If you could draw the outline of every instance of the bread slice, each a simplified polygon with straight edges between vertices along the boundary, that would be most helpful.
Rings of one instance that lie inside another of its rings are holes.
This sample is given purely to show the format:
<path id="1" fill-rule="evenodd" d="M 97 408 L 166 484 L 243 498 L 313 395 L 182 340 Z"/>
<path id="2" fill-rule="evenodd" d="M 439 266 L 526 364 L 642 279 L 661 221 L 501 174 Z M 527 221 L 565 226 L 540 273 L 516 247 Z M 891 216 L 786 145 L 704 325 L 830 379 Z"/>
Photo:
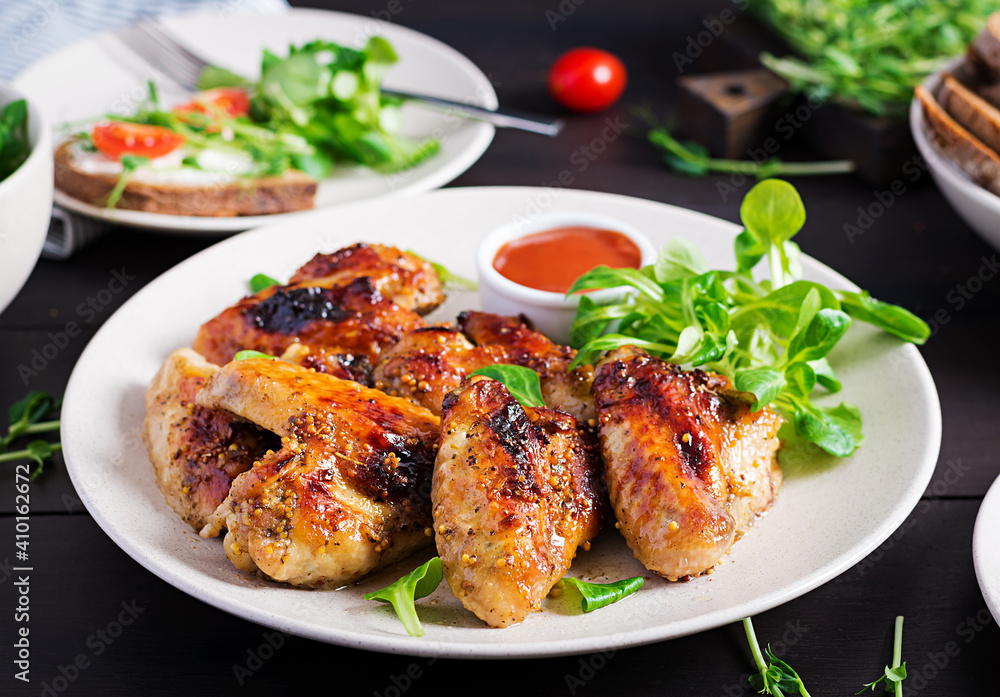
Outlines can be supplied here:
<path id="1" fill-rule="evenodd" d="M 968 48 L 968 60 L 981 81 L 988 83 L 1000 82 L 1000 12 L 994 12 L 987 19 L 985 28 L 972 42 Z"/>
<path id="2" fill-rule="evenodd" d="M 278 176 L 259 178 L 226 178 L 197 185 L 157 182 L 146 182 L 137 177 L 129 181 L 116 208 L 174 215 L 226 217 L 274 214 L 313 208 L 317 184 L 315 180 L 301 172 L 290 169 Z M 77 141 L 68 140 L 55 151 L 55 187 L 75 198 L 90 204 L 102 206 L 120 178 L 117 174 L 87 172 L 81 166 L 81 156 Z"/>
<path id="3" fill-rule="evenodd" d="M 949 73 L 943 73 L 943 82 L 937 96 L 938 103 L 961 125 L 994 151 L 1000 152 L 1000 111 L 960 82 Z"/>
<path id="4" fill-rule="evenodd" d="M 943 154 L 962 169 L 978 184 L 996 195 L 1000 196 L 1000 156 L 953 119 L 923 86 L 917 86 L 915 92 L 922 105 L 926 121 L 930 125 L 936 144 Z"/>

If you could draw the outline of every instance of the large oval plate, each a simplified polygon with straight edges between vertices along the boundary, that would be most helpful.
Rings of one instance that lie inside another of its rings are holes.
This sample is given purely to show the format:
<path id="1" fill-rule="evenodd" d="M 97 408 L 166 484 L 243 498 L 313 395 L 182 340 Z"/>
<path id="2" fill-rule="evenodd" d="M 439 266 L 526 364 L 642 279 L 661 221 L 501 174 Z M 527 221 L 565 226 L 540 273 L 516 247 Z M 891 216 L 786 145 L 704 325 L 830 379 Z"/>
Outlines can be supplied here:
<path id="1" fill-rule="evenodd" d="M 320 38 L 359 48 L 373 33 L 389 38 L 401 58 L 387 73 L 383 84 L 388 88 L 442 97 L 495 110 L 497 97 L 488 78 L 468 58 L 441 42 L 412 30 L 370 17 L 318 10 L 296 9 L 274 16 L 219 12 L 201 12 L 158 20 L 180 41 L 207 60 L 248 76 L 259 76 L 262 48 L 286 56 L 289 46 Z M 134 110 L 145 96 L 147 79 L 156 79 L 164 104 L 184 102 L 186 93 L 128 51 L 111 32 L 76 42 L 44 58 L 19 75 L 13 84 L 35 102 L 56 130 L 56 144 L 66 138 L 64 124 L 95 119 L 106 113 Z M 436 137 L 441 143 L 441 151 L 420 165 L 401 174 L 383 175 L 361 167 L 340 167 L 317 187 L 316 209 L 373 198 L 417 194 L 440 187 L 466 171 L 484 152 L 494 137 L 494 126 L 482 122 L 467 121 L 406 104 L 403 109 L 403 133 L 418 138 Z M 236 217 L 179 216 L 129 210 L 111 210 L 75 199 L 56 189 L 55 203 L 84 215 L 126 225 L 192 235 L 236 232 L 279 221 L 302 213 Z"/>
<path id="2" fill-rule="evenodd" d="M 162 579 L 201 600 L 252 621 L 317 640 L 370 650 L 453 657 L 529 657 L 594 651 L 656 641 L 709 629 L 780 605 L 828 581 L 866 556 L 900 525 L 919 500 L 933 472 L 940 444 L 940 409 L 934 383 L 916 348 L 868 327 L 853 327 L 831 358 L 845 386 L 840 397 L 861 407 L 867 441 L 855 455 L 841 462 L 812 457 L 786 469 L 786 481 L 775 507 L 740 541 L 714 574 L 685 583 L 669 583 L 653 576 L 639 594 L 588 615 L 573 614 L 557 599 L 521 624 L 501 631 L 488 628 L 451 597 L 445 583 L 419 608 L 427 634 L 418 640 L 408 637 L 388 607 L 362 600 L 362 593 L 385 585 L 424 560 L 419 554 L 352 587 L 332 592 L 308 592 L 270 583 L 234 570 L 225 557 L 220 539 L 201 540 L 164 503 L 139 436 L 145 387 L 173 349 L 190 343 L 200 324 L 247 293 L 247 279 L 261 271 L 282 279 L 318 251 L 331 251 L 355 241 L 383 242 L 414 250 L 466 276 L 474 276 L 474 254 L 479 240 L 496 226 L 547 211 L 586 211 L 618 218 L 645 232 L 657 246 L 681 234 L 699 245 L 712 265 L 731 265 L 734 224 L 660 203 L 606 194 L 526 188 L 447 189 L 387 204 L 372 202 L 316 213 L 292 223 L 270 226 L 221 242 L 168 271 L 135 295 L 98 331 L 75 368 L 64 399 L 62 435 L 66 460 L 74 484 L 95 521 L 131 556 Z M 574 562 L 573 573 L 599 581 L 647 573 L 635 560 L 613 527 Z M 850 282 L 812 259 L 803 260 L 807 276 L 834 287 L 851 288 Z M 431 318 L 445 320 L 478 303 L 475 293 L 453 295 Z"/>

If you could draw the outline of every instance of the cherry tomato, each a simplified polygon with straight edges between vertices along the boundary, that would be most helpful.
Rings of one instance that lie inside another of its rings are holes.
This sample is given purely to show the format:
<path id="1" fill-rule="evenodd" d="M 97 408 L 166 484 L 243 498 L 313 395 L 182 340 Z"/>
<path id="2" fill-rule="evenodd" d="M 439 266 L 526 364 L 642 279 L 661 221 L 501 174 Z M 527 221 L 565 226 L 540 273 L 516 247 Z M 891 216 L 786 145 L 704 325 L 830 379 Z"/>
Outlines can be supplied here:
<path id="1" fill-rule="evenodd" d="M 188 103 L 174 108 L 174 112 L 195 112 L 206 115 L 210 118 L 215 118 L 223 116 L 230 118 L 248 114 L 250 106 L 249 94 L 244 90 L 239 88 L 227 88 L 223 87 L 210 90 L 198 94 L 195 99 Z"/>
<path id="2" fill-rule="evenodd" d="M 185 141 L 184 136 L 166 128 L 158 126 L 138 124 L 127 122 L 112 121 L 95 126 L 91 135 L 94 146 L 101 152 L 109 157 L 117 159 L 126 154 L 154 158 L 167 154 L 180 147 Z"/>
<path id="3" fill-rule="evenodd" d="M 555 61 L 549 71 L 548 80 L 549 91 L 555 100 L 571 110 L 583 112 L 591 112 L 603 110 L 612 105 L 623 93 L 627 79 L 627 73 L 624 65 L 616 56 L 600 49 L 585 47 L 579 47 L 566 52 Z"/>

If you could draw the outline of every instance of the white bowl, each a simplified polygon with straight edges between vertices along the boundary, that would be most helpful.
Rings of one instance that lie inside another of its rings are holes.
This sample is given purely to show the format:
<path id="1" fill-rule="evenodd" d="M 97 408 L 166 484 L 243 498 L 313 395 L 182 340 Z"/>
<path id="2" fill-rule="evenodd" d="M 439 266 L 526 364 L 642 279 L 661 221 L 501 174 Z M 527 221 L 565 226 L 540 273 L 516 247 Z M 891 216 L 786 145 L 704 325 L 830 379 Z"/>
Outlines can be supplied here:
<path id="1" fill-rule="evenodd" d="M 524 315 L 536 329 L 557 343 L 568 343 L 580 296 L 576 295 L 568 297 L 561 293 L 538 290 L 521 285 L 501 275 L 492 264 L 500 248 L 508 242 L 535 233 L 562 227 L 578 226 L 617 231 L 625 235 L 639 247 L 643 266 L 655 263 L 657 252 L 646 236 L 633 226 L 614 218 L 583 212 L 543 214 L 528 222 L 515 221 L 494 230 L 479 244 L 476 259 L 482 311 L 504 315 Z M 587 295 L 597 302 L 609 301 L 624 294 L 626 288 L 612 288 L 592 292 Z"/>
<path id="2" fill-rule="evenodd" d="M 910 106 L 909 118 L 911 131 L 921 156 L 926 160 L 929 171 L 945 198 L 965 222 L 995 248 L 1000 249 L 1000 198 L 973 182 L 967 174 L 939 151 L 932 143 L 927 131 L 920 102 L 914 98 Z M 931 75 L 924 81 L 923 86 L 935 96 L 941 81 L 940 71 Z M 959 57 L 947 64 L 943 70 L 953 71 L 964 58 Z"/>
<path id="3" fill-rule="evenodd" d="M 27 160 L 14 172 L 0 183 L 0 312 L 4 309 L 17 294 L 29 276 L 39 256 L 48 230 L 53 198 L 53 152 L 50 127 L 34 104 L 29 102 L 28 130 L 32 150 Z M 0 107 L 21 98 L 21 94 L 4 84 L 0 84 Z"/>

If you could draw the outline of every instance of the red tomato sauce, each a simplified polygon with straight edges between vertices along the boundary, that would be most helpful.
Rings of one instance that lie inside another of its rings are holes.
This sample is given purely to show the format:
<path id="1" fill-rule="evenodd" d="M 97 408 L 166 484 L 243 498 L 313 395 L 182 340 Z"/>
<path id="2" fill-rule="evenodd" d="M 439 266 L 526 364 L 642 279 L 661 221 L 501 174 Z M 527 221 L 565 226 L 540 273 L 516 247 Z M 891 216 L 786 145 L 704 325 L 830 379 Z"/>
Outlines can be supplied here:
<path id="1" fill-rule="evenodd" d="M 640 248 L 625 235 L 615 231 L 580 226 L 558 228 L 528 235 L 511 241 L 501 247 L 494 259 L 493 266 L 501 275 L 514 282 L 527 287 L 550 292 L 565 293 L 579 276 L 600 265 L 616 268 L 639 268 L 642 260 Z"/>

